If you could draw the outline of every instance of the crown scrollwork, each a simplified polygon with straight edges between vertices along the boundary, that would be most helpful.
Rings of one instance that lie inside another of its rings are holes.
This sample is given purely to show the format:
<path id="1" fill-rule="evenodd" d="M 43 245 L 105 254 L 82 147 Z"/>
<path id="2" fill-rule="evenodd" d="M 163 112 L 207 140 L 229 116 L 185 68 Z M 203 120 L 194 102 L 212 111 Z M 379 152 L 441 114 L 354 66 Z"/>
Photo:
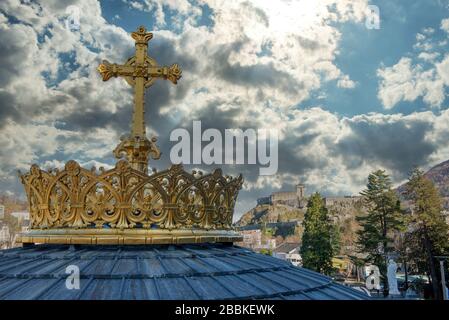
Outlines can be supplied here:
<path id="1" fill-rule="evenodd" d="M 219 168 L 209 175 L 198 172 L 187 173 L 180 165 L 174 165 L 169 169 L 148 175 L 132 168 L 126 160 L 119 160 L 114 168 L 100 171 L 83 169 L 76 161 L 68 161 L 63 170 L 44 171 L 34 164 L 28 173 L 22 175 L 21 179 L 25 187 L 29 202 L 31 225 L 31 229 L 73 228 L 77 229 L 88 228 L 105 228 L 128 229 L 138 228 L 179 229 L 229 230 L 231 228 L 233 211 L 236 199 L 242 184 L 242 177 L 233 178 L 223 175 Z"/>

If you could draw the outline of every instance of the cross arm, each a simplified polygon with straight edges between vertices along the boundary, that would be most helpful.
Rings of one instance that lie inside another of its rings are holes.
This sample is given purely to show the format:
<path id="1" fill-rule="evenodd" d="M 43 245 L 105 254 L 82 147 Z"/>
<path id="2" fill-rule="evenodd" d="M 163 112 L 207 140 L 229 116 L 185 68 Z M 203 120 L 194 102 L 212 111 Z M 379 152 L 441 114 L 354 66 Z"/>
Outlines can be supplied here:
<path id="1" fill-rule="evenodd" d="M 108 60 L 103 60 L 103 62 L 101 63 L 97 69 L 102 76 L 103 81 L 107 81 L 108 80 L 112 77 L 122 76 L 126 77 L 127 76 L 133 76 L 135 69 L 136 68 L 130 65 L 124 65 L 112 64 L 107 61 Z"/>
<path id="2" fill-rule="evenodd" d="M 182 71 L 178 64 L 173 64 L 169 67 L 166 66 L 162 67 L 157 66 L 155 67 L 153 66 L 148 68 L 148 76 L 153 77 L 157 77 L 167 79 L 171 81 L 172 83 L 177 84 L 177 81 L 181 78 L 182 74 Z"/>
<path id="3" fill-rule="evenodd" d="M 126 77 L 134 77 L 155 78 L 157 77 L 167 79 L 176 84 L 179 79 L 181 78 L 182 72 L 178 64 L 174 64 L 169 67 L 163 66 L 164 67 L 157 66 L 153 66 L 145 67 L 130 65 L 125 64 L 125 65 L 112 64 L 105 60 L 99 65 L 98 70 L 102 76 L 103 81 L 106 81 L 113 77 L 121 76 Z"/>

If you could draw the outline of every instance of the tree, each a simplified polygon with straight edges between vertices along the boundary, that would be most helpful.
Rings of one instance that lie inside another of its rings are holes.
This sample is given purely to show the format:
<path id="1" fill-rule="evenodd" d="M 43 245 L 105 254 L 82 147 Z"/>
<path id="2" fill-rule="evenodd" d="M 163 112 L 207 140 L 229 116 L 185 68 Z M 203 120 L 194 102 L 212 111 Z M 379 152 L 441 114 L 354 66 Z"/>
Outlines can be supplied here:
<path id="1" fill-rule="evenodd" d="M 304 219 L 304 232 L 302 238 L 302 243 L 300 251 L 303 263 L 303 267 L 326 274 L 330 274 L 333 270 L 332 263 L 332 258 L 334 255 L 335 244 L 332 243 L 333 235 L 335 240 L 335 233 L 328 216 L 328 211 L 324 204 L 324 202 L 319 193 L 316 193 L 310 197 L 307 206 L 307 210 Z"/>
<path id="2" fill-rule="evenodd" d="M 339 226 L 335 225 L 331 225 L 330 234 L 331 232 L 331 243 L 333 252 L 333 256 L 337 255 L 340 253 L 342 245 L 341 238 L 341 232 Z"/>
<path id="3" fill-rule="evenodd" d="M 442 295 L 439 284 L 440 281 L 434 257 L 439 255 L 443 255 L 448 250 L 448 235 L 449 229 L 442 212 L 443 211 L 441 198 L 438 191 L 434 185 L 429 179 L 425 177 L 422 171 L 416 168 L 412 172 L 406 185 L 406 198 L 411 201 L 411 210 L 409 230 L 409 241 L 407 241 L 410 253 L 418 266 L 423 265 L 431 280 L 434 297 L 441 300 Z"/>
<path id="4" fill-rule="evenodd" d="M 361 228 L 357 232 L 357 245 L 360 253 L 366 254 L 365 261 L 373 264 L 377 266 L 381 274 L 384 286 L 384 294 L 388 288 L 388 283 L 386 275 L 387 271 L 387 259 L 393 248 L 395 232 L 401 230 L 403 226 L 403 221 L 400 206 L 400 202 L 396 194 L 392 189 L 391 181 L 388 175 L 382 170 L 377 170 L 369 175 L 366 189 L 361 192 L 364 204 L 367 210 L 367 214 L 358 216 L 357 220 L 360 224 Z"/>

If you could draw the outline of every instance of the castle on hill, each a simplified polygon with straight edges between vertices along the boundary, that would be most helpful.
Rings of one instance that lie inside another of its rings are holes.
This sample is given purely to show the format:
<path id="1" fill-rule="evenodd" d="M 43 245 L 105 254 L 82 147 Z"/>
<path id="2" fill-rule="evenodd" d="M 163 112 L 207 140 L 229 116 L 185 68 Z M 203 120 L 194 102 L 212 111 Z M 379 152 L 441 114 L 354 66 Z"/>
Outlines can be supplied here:
<path id="1" fill-rule="evenodd" d="M 296 191 L 279 192 L 275 192 L 270 195 L 265 197 L 261 197 L 257 199 L 257 205 L 279 205 L 277 204 L 285 205 L 297 208 L 303 208 L 307 206 L 307 197 L 305 194 L 305 186 L 302 184 L 296 184 Z M 339 206 L 353 206 L 361 200 L 361 196 L 339 196 L 335 197 L 324 197 L 324 202 L 326 207 Z"/>
<path id="2" fill-rule="evenodd" d="M 258 198 L 257 201 L 257 205 L 272 205 L 281 204 L 288 205 L 294 207 L 304 207 L 305 193 L 304 195 L 305 187 L 301 184 L 296 184 L 296 191 L 284 192 L 273 192 L 270 196 Z"/>

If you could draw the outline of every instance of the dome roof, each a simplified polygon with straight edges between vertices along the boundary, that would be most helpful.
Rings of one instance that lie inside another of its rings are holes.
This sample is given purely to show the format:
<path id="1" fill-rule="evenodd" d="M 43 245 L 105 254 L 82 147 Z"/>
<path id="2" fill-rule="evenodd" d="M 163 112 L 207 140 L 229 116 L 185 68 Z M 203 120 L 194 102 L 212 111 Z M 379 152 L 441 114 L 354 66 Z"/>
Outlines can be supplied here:
<path id="1" fill-rule="evenodd" d="M 238 299 L 295 299 L 299 300 L 368 299 L 363 293 L 336 283 L 327 277 L 303 268 L 294 267 L 288 262 L 265 255 L 259 254 L 241 247 L 222 244 L 205 244 L 120 246 L 116 245 L 106 246 L 78 245 L 76 246 L 44 244 L 0 251 L 0 299 Z M 79 267 L 81 278 L 79 290 L 68 290 L 65 285 L 67 277 L 66 268 L 71 264 Z"/>

